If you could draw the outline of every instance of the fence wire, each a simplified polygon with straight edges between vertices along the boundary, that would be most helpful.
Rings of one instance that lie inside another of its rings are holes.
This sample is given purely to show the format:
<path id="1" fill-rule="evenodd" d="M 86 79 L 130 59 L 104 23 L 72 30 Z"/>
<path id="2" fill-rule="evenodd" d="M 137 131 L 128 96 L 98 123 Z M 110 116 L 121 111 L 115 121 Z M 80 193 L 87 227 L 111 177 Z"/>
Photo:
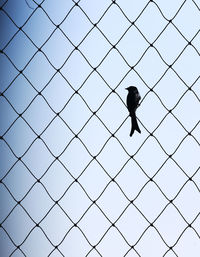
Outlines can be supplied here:
<path id="1" fill-rule="evenodd" d="M 198 0 L 170 1 L 164 3 L 160 1 L 88 1 L 84 0 L 74 1 L 15 1 L 1 1 L 2 36 L 1 43 L 1 115 L 2 119 L 1 132 L 1 195 L 0 238 L 3 256 L 131 256 L 198 256 L 200 249 L 200 208 L 199 155 L 200 151 L 199 92 L 199 32 L 200 8 Z M 126 97 L 124 88 L 131 85 L 137 86 L 142 96 L 142 100 L 137 112 L 138 120 L 143 134 L 134 134 L 133 138 L 129 138 L 130 122 L 125 104 Z M 17 8 L 27 10 L 20 16 L 15 16 Z"/>

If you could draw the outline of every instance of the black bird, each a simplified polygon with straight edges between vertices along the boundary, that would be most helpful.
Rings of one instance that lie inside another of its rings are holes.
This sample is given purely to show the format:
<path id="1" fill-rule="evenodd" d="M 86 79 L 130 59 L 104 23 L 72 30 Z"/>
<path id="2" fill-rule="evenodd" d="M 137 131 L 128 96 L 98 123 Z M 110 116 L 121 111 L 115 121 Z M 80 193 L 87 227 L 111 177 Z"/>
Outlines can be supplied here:
<path id="1" fill-rule="evenodd" d="M 139 100 L 140 102 L 141 97 L 139 93 L 137 88 L 133 86 L 131 86 L 125 89 L 128 90 L 127 101 L 127 107 L 130 114 L 131 120 L 132 126 L 131 124 L 131 129 L 130 136 L 132 136 L 135 130 L 141 133 L 141 132 L 138 125 L 135 112 L 139 105 Z"/>

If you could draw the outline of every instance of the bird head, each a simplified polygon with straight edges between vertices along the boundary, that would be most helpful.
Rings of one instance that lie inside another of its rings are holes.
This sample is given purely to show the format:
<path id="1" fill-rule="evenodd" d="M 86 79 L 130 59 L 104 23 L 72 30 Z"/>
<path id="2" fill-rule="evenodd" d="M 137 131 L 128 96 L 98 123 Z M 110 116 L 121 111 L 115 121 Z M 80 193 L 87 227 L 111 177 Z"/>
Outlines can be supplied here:
<path id="1" fill-rule="evenodd" d="M 137 88 L 133 86 L 128 86 L 130 87 L 124 88 L 130 92 L 138 92 Z"/>

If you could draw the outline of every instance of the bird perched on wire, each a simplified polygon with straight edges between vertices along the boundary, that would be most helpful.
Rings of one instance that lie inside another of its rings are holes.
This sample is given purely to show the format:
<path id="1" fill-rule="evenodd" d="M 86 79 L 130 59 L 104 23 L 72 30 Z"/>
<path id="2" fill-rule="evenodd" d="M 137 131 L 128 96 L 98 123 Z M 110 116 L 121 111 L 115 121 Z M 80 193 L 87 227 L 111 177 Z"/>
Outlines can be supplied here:
<path id="1" fill-rule="evenodd" d="M 135 130 L 141 133 L 141 132 L 138 125 L 136 117 L 136 113 L 135 113 L 137 108 L 138 108 L 141 97 L 139 93 L 137 88 L 133 86 L 131 86 L 125 89 L 128 90 L 127 101 L 127 107 L 130 114 L 131 120 L 131 129 L 130 136 L 132 136 Z"/>

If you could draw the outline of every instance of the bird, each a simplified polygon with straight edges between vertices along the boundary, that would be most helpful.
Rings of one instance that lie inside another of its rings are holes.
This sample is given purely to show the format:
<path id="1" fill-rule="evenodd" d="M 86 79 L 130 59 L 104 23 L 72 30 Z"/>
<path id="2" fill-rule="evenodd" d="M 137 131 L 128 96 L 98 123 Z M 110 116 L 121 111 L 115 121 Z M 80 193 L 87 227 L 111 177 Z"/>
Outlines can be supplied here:
<path id="1" fill-rule="evenodd" d="M 141 131 L 138 125 L 136 117 L 136 113 L 135 113 L 137 108 L 138 108 L 141 97 L 138 90 L 135 86 L 130 86 L 125 89 L 128 90 L 127 101 L 126 99 L 127 107 L 127 108 L 129 112 L 131 119 L 131 128 L 130 137 L 132 136 L 135 130 L 139 133 L 141 133 Z"/>

